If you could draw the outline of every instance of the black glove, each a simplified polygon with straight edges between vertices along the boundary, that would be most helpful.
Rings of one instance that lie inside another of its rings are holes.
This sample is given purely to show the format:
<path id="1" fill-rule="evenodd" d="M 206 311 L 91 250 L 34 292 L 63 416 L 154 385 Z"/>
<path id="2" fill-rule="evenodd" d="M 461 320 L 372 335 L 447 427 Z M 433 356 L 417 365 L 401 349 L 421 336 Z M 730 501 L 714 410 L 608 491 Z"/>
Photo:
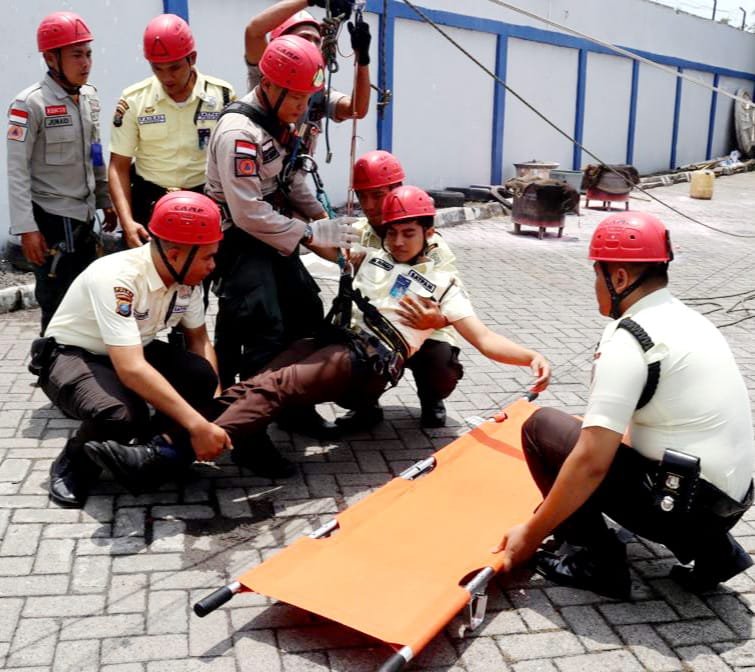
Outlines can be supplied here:
<path id="1" fill-rule="evenodd" d="M 330 0 L 330 7 L 333 17 L 339 17 L 343 15 L 342 20 L 347 20 L 351 15 L 353 4 L 353 0 Z M 317 6 L 323 8 L 327 8 L 327 0 L 308 0 L 308 6 Z"/>
<path id="2" fill-rule="evenodd" d="M 370 62 L 369 49 L 371 41 L 371 36 L 368 24 L 364 21 L 359 21 L 355 23 L 349 22 L 347 25 L 351 40 L 351 45 L 357 57 L 358 66 L 367 66 Z"/>

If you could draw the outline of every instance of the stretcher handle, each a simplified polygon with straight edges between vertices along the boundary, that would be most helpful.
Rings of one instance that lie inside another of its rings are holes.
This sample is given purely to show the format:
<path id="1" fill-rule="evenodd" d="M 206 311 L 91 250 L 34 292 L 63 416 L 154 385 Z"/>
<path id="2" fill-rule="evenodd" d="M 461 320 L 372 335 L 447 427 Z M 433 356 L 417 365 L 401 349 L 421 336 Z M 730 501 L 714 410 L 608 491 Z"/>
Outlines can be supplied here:
<path id="1" fill-rule="evenodd" d="M 527 391 L 524 397 L 527 401 L 531 402 L 537 399 L 539 395 L 539 393 L 531 391 Z"/>
<path id="2" fill-rule="evenodd" d="M 241 584 L 238 582 L 234 582 L 217 590 L 197 602 L 194 606 L 194 611 L 197 616 L 204 617 L 218 608 L 230 600 L 237 593 L 241 591 Z"/>
<path id="3" fill-rule="evenodd" d="M 412 653 L 410 647 L 405 647 L 400 651 L 395 653 L 379 668 L 378 672 L 397 672 L 403 669 L 412 658 Z"/>

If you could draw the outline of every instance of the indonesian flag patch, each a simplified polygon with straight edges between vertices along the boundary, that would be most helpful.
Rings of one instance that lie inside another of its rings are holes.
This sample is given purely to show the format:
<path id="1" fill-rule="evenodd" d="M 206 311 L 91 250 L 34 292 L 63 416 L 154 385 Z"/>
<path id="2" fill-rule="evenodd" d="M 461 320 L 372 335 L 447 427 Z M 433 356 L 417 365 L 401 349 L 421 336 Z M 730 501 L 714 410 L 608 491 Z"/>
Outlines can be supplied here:
<path id="1" fill-rule="evenodd" d="M 235 140 L 235 154 L 256 159 L 257 155 L 257 145 L 251 142 L 243 140 Z"/>
<path id="2" fill-rule="evenodd" d="M 28 111 L 23 110 L 19 108 L 15 108 L 11 107 L 9 114 L 9 121 L 16 124 L 26 126 L 28 123 L 28 118 L 29 114 Z"/>

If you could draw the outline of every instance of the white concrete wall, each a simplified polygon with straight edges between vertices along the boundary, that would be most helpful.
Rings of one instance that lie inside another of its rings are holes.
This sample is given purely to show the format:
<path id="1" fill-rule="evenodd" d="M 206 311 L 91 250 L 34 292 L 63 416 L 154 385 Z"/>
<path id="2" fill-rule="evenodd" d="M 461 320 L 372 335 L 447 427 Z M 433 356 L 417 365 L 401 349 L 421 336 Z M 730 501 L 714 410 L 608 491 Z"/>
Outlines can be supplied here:
<path id="1" fill-rule="evenodd" d="M 681 105 L 676 158 L 676 166 L 685 165 L 705 159 L 707 144 L 711 102 L 711 91 L 696 84 L 685 80 L 682 85 Z M 713 85 L 713 75 L 706 73 L 685 69 L 684 73 L 708 84 Z"/>
<path id="2" fill-rule="evenodd" d="M 400 18 L 396 22 L 393 121 L 393 149 L 405 163 L 410 179 L 428 188 L 490 181 L 493 82 L 426 25 Z M 133 0 L 127 4 L 98 0 L 5 0 L 6 19 L 0 26 L 0 81 L 6 100 L 42 76 L 43 68 L 35 47 L 35 30 L 40 18 L 52 11 L 69 8 L 82 14 L 95 32 L 93 82 L 98 86 L 103 106 L 103 137 L 108 141 L 110 116 L 122 88 L 150 74 L 141 56 L 141 34 L 149 18 L 164 11 L 162 0 Z M 650 52 L 755 74 L 755 36 L 645 0 L 519 0 L 519 6 L 606 41 Z M 507 68 L 508 83 L 570 133 L 574 132 L 577 67 L 577 50 L 510 38 Z M 619 57 L 588 54 L 584 144 L 610 162 L 625 160 L 631 69 L 629 62 Z M 197 38 L 200 70 L 230 80 L 240 91 L 244 91 L 243 29 L 249 17 L 273 0 L 189 0 L 190 22 Z M 644 172 L 668 167 L 675 88 L 674 78 L 644 65 L 640 72 L 634 164 Z M 557 160 L 564 168 L 572 168 L 572 146 L 507 93 L 502 166 L 504 177 L 513 174 L 512 162 L 536 158 Z M 704 159 L 711 94 L 684 83 L 677 155 L 679 163 Z M 318 149 L 321 171 L 334 203 L 343 203 L 346 194 L 351 123 L 331 124 L 333 163 L 325 164 L 323 138 Z M 484 0 L 420 0 L 423 7 L 546 30 L 556 30 Z M 447 30 L 491 69 L 495 66 L 495 35 L 455 28 Z M 712 154 L 726 154 L 731 148 L 731 100 L 719 95 Z M 367 119 L 358 124 L 357 152 L 377 147 L 377 117 L 374 101 Z M 8 225 L 4 143 L 0 147 L 0 241 L 5 238 Z M 341 71 L 334 76 L 335 88 L 350 92 L 352 84 L 351 60 L 342 59 Z M 371 71 L 376 82 L 378 70 L 378 17 L 368 14 L 373 36 Z M 752 92 L 753 83 L 721 77 L 721 86 L 732 91 L 742 84 Z M 341 52 L 350 52 L 345 29 L 340 40 Z"/>

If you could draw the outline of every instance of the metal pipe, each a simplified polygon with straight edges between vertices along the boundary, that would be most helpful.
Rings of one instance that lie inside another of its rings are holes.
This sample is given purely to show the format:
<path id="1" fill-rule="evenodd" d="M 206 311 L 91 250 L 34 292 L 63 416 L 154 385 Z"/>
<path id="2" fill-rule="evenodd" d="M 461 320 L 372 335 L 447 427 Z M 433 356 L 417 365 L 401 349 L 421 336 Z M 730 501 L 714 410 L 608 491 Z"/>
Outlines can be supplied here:
<path id="1" fill-rule="evenodd" d="M 716 16 L 717 0 L 713 0 L 713 7 L 712 20 L 714 21 L 716 20 Z"/>
<path id="2" fill-rule="evenodd" d="M 747 13 L 746 9 L 740 6 L 739 8 L 742 12 L 743 13 L 742 18 L 741 30 L 745 30 Z"/>

